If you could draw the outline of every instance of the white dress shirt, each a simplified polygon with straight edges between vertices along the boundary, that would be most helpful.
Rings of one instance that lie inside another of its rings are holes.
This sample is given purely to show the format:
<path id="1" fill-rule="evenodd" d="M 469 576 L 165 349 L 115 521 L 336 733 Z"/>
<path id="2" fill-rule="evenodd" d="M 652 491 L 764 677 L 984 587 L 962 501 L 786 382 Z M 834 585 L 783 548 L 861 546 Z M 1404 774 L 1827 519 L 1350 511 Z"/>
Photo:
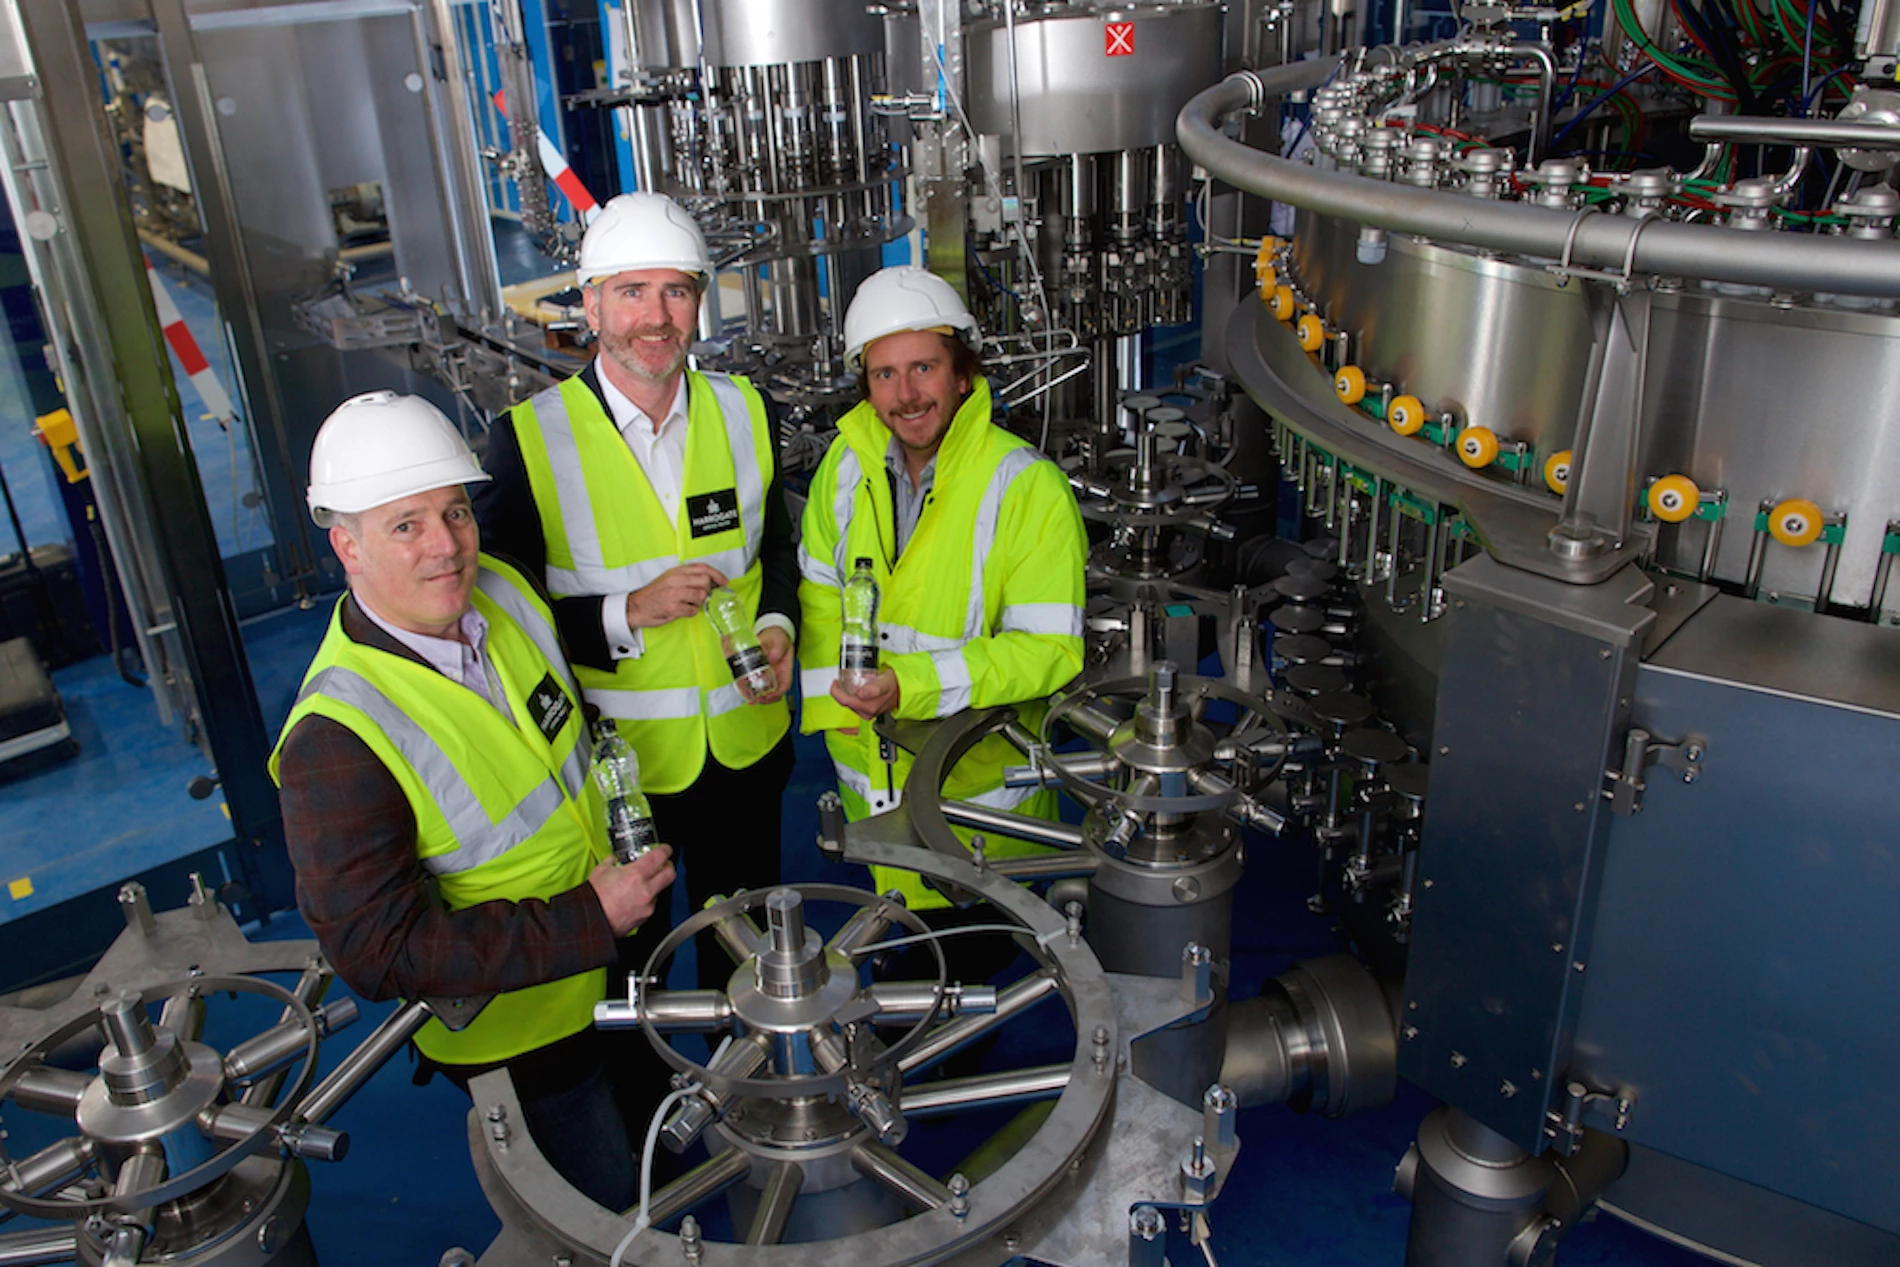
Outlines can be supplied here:
<path id="1" fill-rule="evenodd" d="M 484 617 L 471 606 L 460 619 L 461 640 L 435 637 L 400 628 L 387 621 L 358 597 L 356 601 L 359 608 L 373 623 L 451 680 L 468 688 L 512 721 L 504 689 L 485 649 L 488 625 Z"/>
<path id="2" fill-rule="evenodd" d="M 596 370 L 602 398 L 613 421 L 656 494 L 669 521 L 677 521 L 688 428 L 688 395 L 686 375 L 682 374 L 669 410 L 656 426 L 651 416 L 622 392 L 604 372 Z M 627 614 L 627 593 L 604 595 L 602 611 L 603 630 L 613 659 L 636 659 L 644 654 L 643 630 L 631 628 Z M 792 622 L 781 613 L 762 614 L 755 623 L 755 634 L 769 627 L 782 628 L 790 638 L 795 631 Z"/>

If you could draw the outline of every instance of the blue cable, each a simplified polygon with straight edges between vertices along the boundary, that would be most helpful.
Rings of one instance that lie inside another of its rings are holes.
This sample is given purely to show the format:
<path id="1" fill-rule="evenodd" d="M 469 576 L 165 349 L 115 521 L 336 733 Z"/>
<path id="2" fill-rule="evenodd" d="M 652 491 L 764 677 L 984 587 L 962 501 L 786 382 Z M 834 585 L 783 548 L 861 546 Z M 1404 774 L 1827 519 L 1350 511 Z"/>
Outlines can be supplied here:
<path id="1" fill-rule="evenodd" d="M 1554 155 L 1560 142 L 1589 115 L 1612 98 L 1625 87 L 1640 77 L 1656 69 L 1655 64 L 1647 64 L 1629 74 L 1583 108 L 1553 136 L 1549 144 L 1549 149 Z"/>

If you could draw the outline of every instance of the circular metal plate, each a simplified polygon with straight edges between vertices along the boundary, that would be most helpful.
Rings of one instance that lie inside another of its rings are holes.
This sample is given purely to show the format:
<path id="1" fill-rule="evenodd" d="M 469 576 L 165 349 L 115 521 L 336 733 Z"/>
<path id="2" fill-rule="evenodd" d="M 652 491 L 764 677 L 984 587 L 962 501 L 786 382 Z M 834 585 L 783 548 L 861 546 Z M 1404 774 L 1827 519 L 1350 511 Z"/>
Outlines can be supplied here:
<path id="1" fill-rule="evenodd" d="M 1287 603 L 1273 609 L 1268 616 L 1269 623 L 1281 634 L 1315 634 L 1325 626 L 1325 616 L 1317 607 L 1301 604 Z"/>
<path id="2" fill-rule="evenodd" d="M 1406 763 L 1389 766 L 1382 773 L 1386 782 L 1395 794 L 1409 801 L 1422 802 L 1426 794 L 1430 767 L 1421 763 Z"/>
<path id="3" fill-rule="evenodd" d="M 1314 578 L 1290 573 L 1274 581 L 1274 588 L 1282 597 L 1298 602 L 1311 602 L 1326 596 L 1332 589 L 1330 583 Z"/>
<path id="4" fill-rule="evenodd" d="M 1341 750 L 1346 756 L 1374 766 L 1395 766 L 1408 756 L 1410 749 L 1403 739 L 1391 731 L 1363 728 L 1350 731 L 1341 739 Z"/>
<path id="5" fill-rule="evenodd" d="M 1303 549 L 1309 557 L 1317 559 L 1325 559 L 1337 557 L 1339 543 L 1335 538 L 1319 538 L 1303 544 Z"/>
<path id="6" fill-rule="evenodd" d="M 1276 660 L 1292 665 L 1308 665 L 1315 664 L 1334 654 L 1335 650 L 1331 643 L 1319 636 L 1308 634 L 1281 634 L 1273 639 L 1271 646 L 1272 654 Z"/>
<path id="7" fill-rule="evenodd" d="M 1288 563 L 1286 571 L 1288 575 L 1296 575 L 1330 583 L 1337 577 L 1339 569 L 1335 563 L 1329 560 L 1308 557 L 1294 560 Z"/>
<path id="8" fill-rule="evenodd" d="M 1305 664 L 1288 669 L 1284 676 L 1288 689 L 1307 699 L 1316 699 L 1323 696 L 1345 693 L 1348 683 L 1345 673 L 1335 667 L 1315 664 Z"/>
<path id="9" fill-rule="evenodd" d="M 1361 726 L 1375 715 L 1375 709 L 1370 700 L 1358 694 L 1343 691 L 1319 695 L 1313 699 L 1311 705 L 1314 712 L 1322 721 L 1341 728 L 1349 728 Z"/>

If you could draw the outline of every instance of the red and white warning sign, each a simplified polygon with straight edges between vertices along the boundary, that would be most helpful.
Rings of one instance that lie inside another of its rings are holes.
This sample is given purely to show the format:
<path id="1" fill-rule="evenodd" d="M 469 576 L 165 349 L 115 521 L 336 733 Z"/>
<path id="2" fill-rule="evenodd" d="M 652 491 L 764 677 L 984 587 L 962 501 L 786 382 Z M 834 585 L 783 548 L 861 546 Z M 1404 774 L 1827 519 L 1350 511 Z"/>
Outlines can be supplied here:
<path id="1" fill-rule="evenodd" d="M 600 205 L 572 168 L 544 130 L 537 128 L 538 153 L 543 168 L 573 207 L 583 223 L 590 223 L 598 213 Z M 498 89 L 493 95 L 493 102 L 505 118 L 507 111 L 503 93 Z"/>
<path id="2" fill-rule="evenodd" d="M 234 414 L 232 402 L 149 259 L 146 264 L 148 278 L 164 337 L 199 395 L 207 415 L 216 419 L 221 426 L 227 427 Z"/>
<path id="3" fill-rule="evenodd" d="M 1128 21 L 1111 21 L 1106 23 L 1104 28 L 1105 46 L 1105 55 L 1109 57 L 1132 56 L 1135 51 L 1135 23 Z"/>

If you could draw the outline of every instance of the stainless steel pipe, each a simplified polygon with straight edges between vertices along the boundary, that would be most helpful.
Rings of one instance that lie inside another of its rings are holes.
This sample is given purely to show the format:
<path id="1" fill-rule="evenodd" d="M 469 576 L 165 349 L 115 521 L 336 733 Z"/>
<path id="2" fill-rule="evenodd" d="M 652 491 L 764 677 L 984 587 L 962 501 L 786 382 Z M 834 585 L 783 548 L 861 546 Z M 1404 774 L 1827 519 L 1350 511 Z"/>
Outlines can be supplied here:
<path id="1" fill-rule="evenodd" d="M 1321 59 L 1268 70 L 1238 72 L 1193 98 L 1178 115 L 1177 128 L 1183 149 L 1198 166 L 1246 192 L 1347 221 L 1446 242 L 1554 260 L 1564 256 L 1568 242 L 1570 262 L 1580 267 L 1621 273 L 1627 260 L 1638 273 L 1766 286 L 1783 290 L 1900 297 L 1900 242 L 1873 242 L 1811 234 L 1737 232 L 1714 226 L 1639 219 L 1583 211 L 1575 213 L 1372 180 L 1295 163 L 1236 142 L 1218 130 L 1226 117 L 1326 81 L 1336 61 Z"/>

